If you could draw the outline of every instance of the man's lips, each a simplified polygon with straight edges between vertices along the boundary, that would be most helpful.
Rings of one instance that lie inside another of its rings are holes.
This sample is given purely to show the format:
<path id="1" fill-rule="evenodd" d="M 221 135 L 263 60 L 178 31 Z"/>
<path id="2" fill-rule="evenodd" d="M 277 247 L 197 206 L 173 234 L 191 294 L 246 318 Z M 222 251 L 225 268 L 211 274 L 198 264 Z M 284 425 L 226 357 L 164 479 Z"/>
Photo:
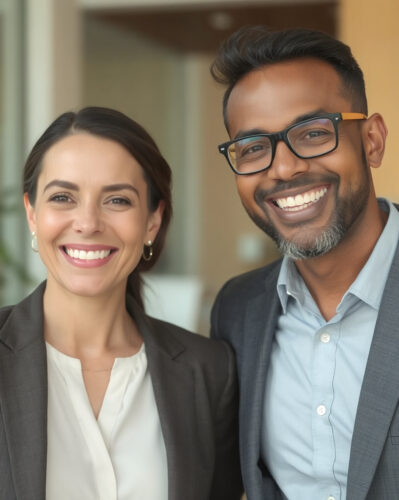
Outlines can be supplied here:
<path id="1" fill-rule="evenodd" d="M 325 186 L 319 186 L 298 194 L 294 195 L 290 195 L 283 197 L 275 197 L 271 198 L 272 203 L 279 208 L 285 211 L 289 211 L 290 212 L 302 210 L 307 208 L 314 204 L 324 197 L 328 190 L 328 187 L 324 185 Z"/>

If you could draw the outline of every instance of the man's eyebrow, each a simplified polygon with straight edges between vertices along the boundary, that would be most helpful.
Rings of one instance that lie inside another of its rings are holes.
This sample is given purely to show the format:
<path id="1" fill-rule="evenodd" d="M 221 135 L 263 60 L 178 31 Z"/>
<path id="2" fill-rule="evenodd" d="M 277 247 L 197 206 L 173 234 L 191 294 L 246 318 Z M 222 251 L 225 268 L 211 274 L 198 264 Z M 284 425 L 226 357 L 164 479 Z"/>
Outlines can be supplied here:
<path id="1" fill-rule="evenodd" d="M 321 115 L 327 112 L 326 111 L 326 110 L 320 108 L 304 114 L 303 114 L 295 118 L 291 123 L 292 125 L 306 120 L 316 118 Z"/>
<path id="2" fill-rule="evenodd" d="M 268 133 L 268 132 L 262 129 L 254 128 L 256 129 L 254 129 L 239 131 L 236 135 L 232 140 L 236 140 L 245 137 Z"/>
<path id="3" fill-rule="evenodd" d="M 315 118 L 322 114 L 326 113 L 326 111 L 322 109 L 316 109 L 298 116 L 289 123 L 288 122 L 287 127 L 288 127 L 309 119 Z M 261 134 L 265 134 L 274 133 L 263 129 L 256 128 L 252 129 L 239 131 L 236 135 L 233 140 L 236 140 L 245 137 L 257 135 Z"/>

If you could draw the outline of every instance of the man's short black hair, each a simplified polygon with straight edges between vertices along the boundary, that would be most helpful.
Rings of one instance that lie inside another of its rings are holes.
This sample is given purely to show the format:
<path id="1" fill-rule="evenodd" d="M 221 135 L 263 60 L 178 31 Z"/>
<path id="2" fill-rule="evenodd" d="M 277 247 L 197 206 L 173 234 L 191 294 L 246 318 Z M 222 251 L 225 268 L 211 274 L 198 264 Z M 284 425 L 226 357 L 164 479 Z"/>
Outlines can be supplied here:
<path id="1" fill-rule="evenodd" d="M 223 101 L 223 113 L 225 124 L 227 129 L 226 109 L 229 97 L 233 88 L 245 75 L 258 68 L 280 62 L 302 58 L 317 58 L 331 65 L 336 71 L 341 79 L 344 94 L 352 101 L 352 111 L 360 112 L 367 115 L 367 101 L 363 73 L 347 45 L 324 33 L 319 31 L 299 28 L 280 31 L 274 31 L 264 26 L 251 26 L 242 28 L 230 36 L 222 45 L 215 60 L 211 66 L 211 74 L 217 82 L 227 85 Z"/>

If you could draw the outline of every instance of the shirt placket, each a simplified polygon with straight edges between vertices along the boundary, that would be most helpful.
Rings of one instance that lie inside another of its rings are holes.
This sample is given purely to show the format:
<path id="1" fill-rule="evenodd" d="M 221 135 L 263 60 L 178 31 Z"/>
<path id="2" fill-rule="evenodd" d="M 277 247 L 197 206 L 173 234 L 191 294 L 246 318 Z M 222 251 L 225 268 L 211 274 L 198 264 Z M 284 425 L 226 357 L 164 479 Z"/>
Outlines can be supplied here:
<path id="1" fill-rule="evenodd" d="M 65 379 L 71 401 L 82 433 L 82 436 L 91 455 L 91 462 L 93 469 L 93 473 L 96 479 L 97 491 L 97 496 L 98 500 L 117 500 L 117 487 L 115 474 L 109 452 L 96 419 L 92 410 L 84 384 L 81 368 L 80 361 L 76 359 L 76 363 L 70 364 L 68 368 L 69 374 Z"/>
<path id="2" fill-rule="evenodd" d="M 325 493 L 325 500 L 341 500 L 340 487 L 334 475 L 334 466 L 336 458 L 336 448 L 333 428 L 330 417 L 334 401 L 334 378 L 336 365 L 337 345 L 339 339 L 337 326 L 333 324 L 325 324 L 315 332 L 314 341 L 314 351 L 312 371 L 312 424 L 313 446 L 313 467 L 314 475 L 320 483 L 321 488 Z"/>

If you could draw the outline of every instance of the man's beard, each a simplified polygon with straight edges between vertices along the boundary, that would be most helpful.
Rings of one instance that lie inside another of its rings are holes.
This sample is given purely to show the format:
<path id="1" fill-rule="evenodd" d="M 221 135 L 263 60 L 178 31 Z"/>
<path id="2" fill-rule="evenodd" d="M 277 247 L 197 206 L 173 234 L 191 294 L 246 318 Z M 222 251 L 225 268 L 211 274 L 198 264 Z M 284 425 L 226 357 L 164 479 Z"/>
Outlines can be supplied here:
<path id="1" fill-rule="evenodd" d="M 321 183 L 326 183 L 330 184 L 330 189 L 335 188 L 335 210 L 327 226 L 321 230 L 317 235 L 307 241 L 299 243 L 285 239 L 269 219 L 264 206 L 265 192 L 261 190 L 255 192 L 254 196 L 257 203 L 264 213 L 267 218 L 262 218 L 257 214 L 246 211 L 254 223 L 275 241 L 280 252 L 288 257 L 297 260 L 306 259 L 316 257 L 326 254 L 338 245 L 351 228 L 367 205 L 370 192 L 370 175 L 363 153 L 364 175 L 362 181 L 356 191 L 351 191 L 345 197 L 338 197 L 340 178 L 336 173 L 320 179 Z M 299 180 L 286 183 L 277 190 L 281 191 L 301 185 L 310 184 L 311 177 L 304 174 L 303 178 Z M 306 227 L 307 223 L 303 223 L 303 231 L 306 231 Z"/>

